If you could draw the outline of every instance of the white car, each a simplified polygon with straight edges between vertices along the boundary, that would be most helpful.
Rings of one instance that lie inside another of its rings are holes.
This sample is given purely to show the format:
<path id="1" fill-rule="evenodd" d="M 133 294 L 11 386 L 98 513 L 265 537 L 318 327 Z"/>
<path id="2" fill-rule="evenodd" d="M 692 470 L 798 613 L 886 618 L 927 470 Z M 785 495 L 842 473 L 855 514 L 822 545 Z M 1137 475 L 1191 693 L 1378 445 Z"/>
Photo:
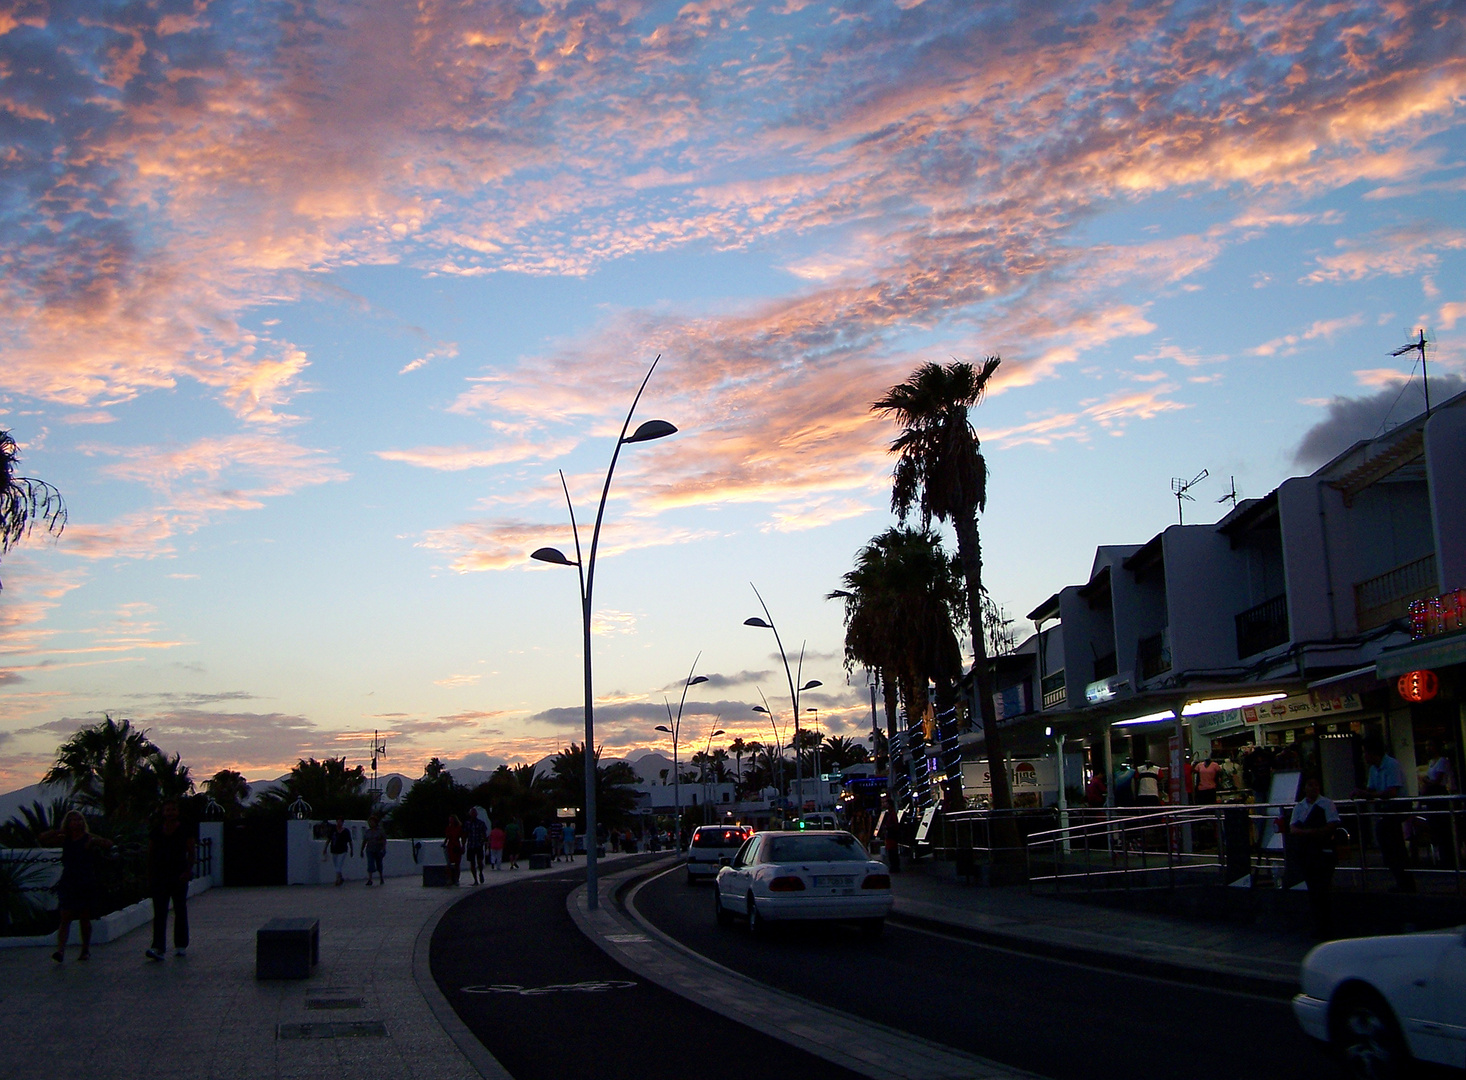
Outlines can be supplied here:
<path id="1" fill-rule="evenodd" d="M 887 866 L 873 859 L 851 833 L 839 830 L 757 833 L 744 844 L 730 864 L 717 872 L 713 903 L 718 924 L 730 925 L 736 917 L 746 917 L 751 933 L 760 934 L 768 924 L 790 920 L 857 920 L 867 933 L 879 934 L 893 903 Z"/>
<path id="2" fill-rule="evenodd" d="M 731 826 L 700 826 L 695 829 L 691 838 L 686 865 L 687 882 L 692 885 L 701 880 L 710 880 L 715 877 L 721 867 L 729 863 L 752 833 L 750 826 L 735 825 Z"/>
<path id="3" fill-rule="evenodd" d="M 1352 1076 L 1373 1080 L 1403 1075 L 1412 1059 L 1466 1070 L 1466 927 L 1446 931 L 1332 941 L 1318 946 L 1304 958 L 1301 976 L 1302 992 L 1293 998 L 1294 1013 L 1307 1035 L 1331 1045 Z"/>

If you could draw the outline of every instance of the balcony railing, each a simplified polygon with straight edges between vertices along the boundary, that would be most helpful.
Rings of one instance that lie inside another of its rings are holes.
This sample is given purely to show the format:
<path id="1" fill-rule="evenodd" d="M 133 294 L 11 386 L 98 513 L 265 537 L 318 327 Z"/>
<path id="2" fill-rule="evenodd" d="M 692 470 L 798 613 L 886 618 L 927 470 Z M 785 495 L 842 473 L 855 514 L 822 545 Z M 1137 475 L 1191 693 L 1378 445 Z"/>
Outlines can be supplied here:
<path id="1" fill-rule="evenodd" d="M 1171 656 L 1165 633 L 1159 633 L 1138 642 L 1138 654 L 1142 680 L 1148 680 L 1171 670 Z"/>
<path id="2" fill-rule="evenodd" d="M 1042 708 L 1046 709 L 1063 704 L 1066 699 L 1065 674 L 1063 669 L 1045 677 L 1041 682 L 1042 698 Z"/>
<path id="3" fill-rule="evenodd" d="M 1269 599 L 1258 605 L 1235 616 L 1237 654 L 1240 659 L 1288 642 L 1290 635 L 1286 593 Z"/>
<path id="4" fill-rule="evenodd" d="M 1393 620 L 1407 618 L 1412 602 L 1437 594 L 1438 590 L 1435 554 L 1431 554 L 1404 564 L 1378 576 L 1356 583 L 1354 587 L 1357 623 L 1361 632 L 1381 626 Z"/>

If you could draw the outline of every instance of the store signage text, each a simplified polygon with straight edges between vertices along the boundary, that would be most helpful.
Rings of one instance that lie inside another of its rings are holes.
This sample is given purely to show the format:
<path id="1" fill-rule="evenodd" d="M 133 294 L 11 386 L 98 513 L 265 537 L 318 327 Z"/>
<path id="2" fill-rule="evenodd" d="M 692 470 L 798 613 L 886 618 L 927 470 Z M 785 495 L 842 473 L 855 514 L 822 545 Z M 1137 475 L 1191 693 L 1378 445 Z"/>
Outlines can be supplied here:
<path id="1" fill-rule="evenodd" d="M 1245 724 L 1269 724 L 1294 720 L 1307 721 L 1314 718 L 1338 713 L 1358 711 L 1362 708 L 1358 695 L 1352 691 L 1332 694 L 1292 695 L 1282 699 L 1236 710 Z"/>

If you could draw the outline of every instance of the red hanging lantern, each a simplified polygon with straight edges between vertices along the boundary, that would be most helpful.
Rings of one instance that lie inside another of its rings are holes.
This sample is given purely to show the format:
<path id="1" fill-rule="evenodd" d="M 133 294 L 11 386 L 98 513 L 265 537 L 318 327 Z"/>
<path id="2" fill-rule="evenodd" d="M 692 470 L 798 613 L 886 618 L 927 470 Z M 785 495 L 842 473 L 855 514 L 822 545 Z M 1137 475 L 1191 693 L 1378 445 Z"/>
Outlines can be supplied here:
<path id="1" fill-rule="evenodd" d="M 1439 689 L 1439 679 L 1432 670 L 1417 670 L 1402 675 L 1397 682 L 1397 688 L 1400 695 L 1407 702 L 1420 703 L 1435 699 Z"/>

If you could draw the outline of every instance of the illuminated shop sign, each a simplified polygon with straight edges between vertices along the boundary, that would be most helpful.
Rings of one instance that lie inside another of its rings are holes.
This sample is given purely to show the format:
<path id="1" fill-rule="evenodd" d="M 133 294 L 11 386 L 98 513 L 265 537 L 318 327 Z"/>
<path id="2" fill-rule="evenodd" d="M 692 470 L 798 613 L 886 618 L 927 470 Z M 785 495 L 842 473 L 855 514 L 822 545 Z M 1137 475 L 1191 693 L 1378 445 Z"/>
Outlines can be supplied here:
<path id="1" fill-rule="evenodd" d="M 1412 632 L 1412 637 L 1416 639 L 1454 632 L 1466 629 L 1466 589 L 1457 589 L 1443 594 L 1414 602 L 1409 609 Z"/>
<path id="2" fill-rule="evenodd" d="M 1245 724 L 1271 724 L 1297 720 L 1305 723 L 1317 718 L 1338 713 L 1359 711 L 1362 707 L 1358 694 L 1351 692 L 1330 693 L 1316 692 L 1312 694 L 1291 695 L 1285 698 L 1235 710 Z"/>

